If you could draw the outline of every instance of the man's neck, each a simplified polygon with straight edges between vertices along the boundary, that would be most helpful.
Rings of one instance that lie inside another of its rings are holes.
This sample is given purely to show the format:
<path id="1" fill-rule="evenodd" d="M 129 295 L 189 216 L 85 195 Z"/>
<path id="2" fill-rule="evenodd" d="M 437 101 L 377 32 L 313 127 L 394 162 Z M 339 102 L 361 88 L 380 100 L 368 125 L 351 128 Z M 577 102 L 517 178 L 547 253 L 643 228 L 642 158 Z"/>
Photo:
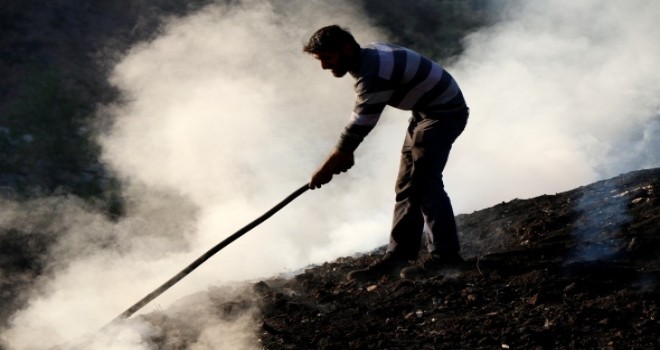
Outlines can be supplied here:
<path id="1" fill-rule="evenodd" d="M 359 72 L 361 67 L 361 63 L 362 59 L 361 58 L 363 49 L 360 49 L 355 55 L 354 57 L 351 57 L 351 61 L 349 70 L 348 70 L 350 74 L 354 77 L 356 77 Z"/>

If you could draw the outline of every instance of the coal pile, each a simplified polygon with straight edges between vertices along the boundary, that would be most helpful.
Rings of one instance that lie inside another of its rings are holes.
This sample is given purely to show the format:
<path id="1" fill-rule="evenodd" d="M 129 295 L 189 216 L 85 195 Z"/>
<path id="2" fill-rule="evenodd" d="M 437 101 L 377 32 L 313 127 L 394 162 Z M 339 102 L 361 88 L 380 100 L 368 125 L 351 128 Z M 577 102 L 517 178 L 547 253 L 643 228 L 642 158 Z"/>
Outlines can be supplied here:
<path id="1" fill-rule="evenodd" d="M 515 200 L 457 218 L 462 236 L 463 250 L 470 267 L 463 271 L 445 271 L 442 275 L 422 280 L 408 281 L 392 275 L 370 284 L 361 285 L 348 282 L 345 277 L 350 270 L 364 267 L 380 256 L 382 249 L 357 257 L 344 258 L 308 269 L 291 279 L 272 279 L 255 283 L 254 289 L 260 297 L 262 326 L 257 335 L 263 349 L 621 349 L 650 349 L 660 342 L 660 325 L 658 318 L 660 255 L 658 236 L 660 224 L 660 168 L 634 172 L 562 193 L 523 200 Z"/>
<path id="2" fill-rule="evenodd" d="M 457 217 L 466 267 L 459 269 L 448 269 L 433 277 L 407 281 L 396 276 L 386 276 L 375 282 L 362 284 L 347 281 L 346 276 L 349 271 L 367 266 L 382 255 L 385 247 L 353 257 L 346 257 L 308 268 L 292 277 L 275 277 L 250 283 L 250 291 L 233 291 L 221 288 L 200 293 L 178 307 L 193 316 L 190 321 L 177 320 L 176 312 L 157 312 L 137 317 L 157 330 L 148 342 L 160 349 L 185 349 L 204 337 L 202 321 L 209 313 L 229 326 L 250 319 L 244 348 L 255 349 L 626 349 L 652 349 L 660 342 L 659 302 L 660 262 L 659 236 L 660 218 L 660 168 L 634 172 L 562 193 L 523 200 L 517 199 Z"/>

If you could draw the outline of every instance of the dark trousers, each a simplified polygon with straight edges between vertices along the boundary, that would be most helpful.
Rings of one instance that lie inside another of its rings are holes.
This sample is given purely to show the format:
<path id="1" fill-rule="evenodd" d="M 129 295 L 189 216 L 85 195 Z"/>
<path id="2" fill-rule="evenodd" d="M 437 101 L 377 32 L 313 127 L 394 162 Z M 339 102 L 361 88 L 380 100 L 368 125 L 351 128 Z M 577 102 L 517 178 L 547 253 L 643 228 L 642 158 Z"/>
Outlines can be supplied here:
<path id="1" fill-rule="evenodd" d="M 418 113 L 413 113 L 405 138 L 402 150 L 400 166 L 395 189 L 396 193 L 396 201 L 388 253 L 397 259 L 412 260 L 417 258 L 421 245 L 422 237 L 424 237 L 428 251 L 440 254 L 457 253 L 460 249 L 453 209 L 449 198 L 444 189 L 443 173 L 453 142 L 463 132 L 469 116 L 467 112 L 444 116 L 437 119 L 422 118 Z"/>

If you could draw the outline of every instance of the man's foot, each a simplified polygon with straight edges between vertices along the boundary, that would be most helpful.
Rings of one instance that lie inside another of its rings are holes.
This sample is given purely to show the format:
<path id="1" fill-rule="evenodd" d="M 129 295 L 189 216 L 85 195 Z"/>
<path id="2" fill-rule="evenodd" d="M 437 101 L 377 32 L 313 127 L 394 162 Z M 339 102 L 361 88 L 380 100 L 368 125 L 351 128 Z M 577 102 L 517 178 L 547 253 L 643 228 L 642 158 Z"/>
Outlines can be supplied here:
<path id="1" fill-rule="evenodd" d="M 457 253 L 439 255 L 438 254 L 433 253 L 421 259 L 414 265 L 405 268 L 400 271 L 400 277 L 404 279 L 416 279 L 437 276 L 441 271 L 449 269 L 461 269 L 465 266 L 465 262 L 461 256 Z"/>
<path id="2" fill-rule="evenodd" d="M 377 280 L 386 275 L 396 275 L 403 267 L 407 265 L 407 261 L 398 259 L 395 259 L 388 255 L 373 263 L 366 268 L 352 271 L 348 273 L 347 278 L 351 281 L 364 282 Z"/>

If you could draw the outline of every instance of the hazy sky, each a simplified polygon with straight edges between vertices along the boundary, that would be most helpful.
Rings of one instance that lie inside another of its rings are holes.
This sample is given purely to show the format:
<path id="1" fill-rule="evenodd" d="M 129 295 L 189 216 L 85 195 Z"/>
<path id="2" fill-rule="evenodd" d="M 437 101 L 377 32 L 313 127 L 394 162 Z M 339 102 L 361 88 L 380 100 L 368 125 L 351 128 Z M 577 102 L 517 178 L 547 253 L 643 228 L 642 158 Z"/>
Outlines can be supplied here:
<path id="1" fill-rule="evenodd" d="M 117 123 L 101 139 L 105 161 L 125 182 L 128 216 L 112 223 L 72 199 L 54 205 L 47 199 L 23 206 L 7 203 L 15 217 L 2 223 L 15 226 L 35 208 L 61 211 L 51 228 L 63 236 L 51 259 L 58 262 L 55 278 L 42 281 L 43 286 L 26 309 L 17 313 L 13 327 L 1 337 L 18 349 L 39 348 L 47 338 L 53 344 L 99 328 L 234 231 L 245 225 L 305 183 L 333 146 L 354 104 L 351 78 L 337 79 L 300 50 L 302 45 L 317 28 L 334 22 L 351 28 L 359 42 L 388 39 L 376 28 L 370 27 L 359 10 L 333 2 L 294 0 L 279 8 L 256 0 L 235 7 L 211 6 L 189 17 L 172 20 L 156 40 L 135 46 L 115 68 L 111 81 L 126 95 L 126 103 L 103 107 L 99 113 L 112 116 Z M 559 192 L 636 169 L 660 166 L 660 77 L 657 66 L 660 61 L 660 3 L 651 1 L 556 1 L 508 3 L 502 22 L 466 37 L 466 50 L 456 64 L 446 67 L 460 83 L 472 111 L 466 132 L 457 140 L 446 171 L 446 186 L 458 213 L 468 213 L 505 201 Z M 408 114 L 389 109 L 356 153 L 356 167 L 320 190 L 307 192 L 277 215 L 218 254 L 140 312 L 163 308 L 185 295 L 206 290 L 209 286 L 266 277 L 375 248 L 387 242 L 394 196 L 393 187 Z M 132 324 L 112 347 L 98 339 L 97 348 L 147 349 L 138 336 L 147 326 Z M 102 240 L 114 241 L 114 245 L 100 245 Z"/>

